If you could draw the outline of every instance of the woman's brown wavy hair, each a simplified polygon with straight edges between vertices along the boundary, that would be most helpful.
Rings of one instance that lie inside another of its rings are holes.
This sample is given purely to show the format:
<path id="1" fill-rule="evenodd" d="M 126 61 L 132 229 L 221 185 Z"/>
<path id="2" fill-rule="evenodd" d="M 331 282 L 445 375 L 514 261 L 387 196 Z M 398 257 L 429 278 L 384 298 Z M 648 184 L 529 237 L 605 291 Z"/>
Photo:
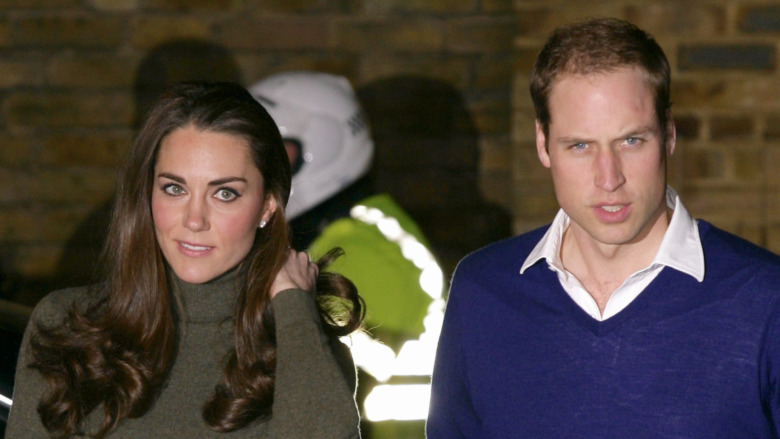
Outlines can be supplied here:
<path id="1" fill-rule="evenodd" d="M 176 350 L 176 300 L 169 289 L 167 267 L 156 240 L 151 209 L 151 198 L 156 157 L 163 138 L 175 130 L 191 125 L 199 129 L 234 135 L 245 140 L 255 163 L 264 179 L 266 195 L 275 197 L 278 207 L 266 227 L 258 231 L 252 248 L 242 263 L 240 289 L 234 309 L 234 346 L 226 356 L 222 378 L 215 377 L 215 392 L 204 406 L 203 417 L 214 430 L 224 432 L 240 429 L 252 421 L 270 415 L 273 396 L 276 350 L 274 324 L 271 308 L 270 288 L 288 250 L 289 241 L 284 210 L 290 191 L 291 171 L 278 129 L 266 111 L 247 91 L 237 84 L 188 82 L 176 85 L 160 98 L 147 114 L 120 179 L 107 240 L 103 253 L 101 281 L 90 290 L 96 299 L 86 310 L 71 309 L 62 327 L 37 326 L 38 333 L 32 340 L 34 359 L 30 366 L 39 370 L 48 383 L 49 391 L 39 403 L 38 411 L 44 425 L 50 432 L 64 437 L 80 434 L 102 437 L 116 427 L 123 419 L 143 416 L 154 402 L 172 367 Z M 337 254 L 332 252 L 319 262 L 321 270 L 316 283 L 322 326 L 329 337 L 345 335 L 361 326 L 364 313 L 362 301 L 352 283 L 340 276 L 321 269 Z M 102 423 L 96 432 L 86 432 L 85 418 L 99 406 L 104 410 Z"/>

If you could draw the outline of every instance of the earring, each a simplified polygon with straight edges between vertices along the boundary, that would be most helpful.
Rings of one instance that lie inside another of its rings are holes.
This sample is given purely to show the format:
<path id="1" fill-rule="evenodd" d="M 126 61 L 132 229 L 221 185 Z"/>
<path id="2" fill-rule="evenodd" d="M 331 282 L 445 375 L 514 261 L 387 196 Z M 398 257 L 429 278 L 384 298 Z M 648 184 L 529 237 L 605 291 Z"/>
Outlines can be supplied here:
<path id="1" fill-rule="evenodd" d="M 267 222 L 265 220 L 261 220 L 261 221 L 258 226 L 258 228 L 262 229 L 263 228 L 267 225 Z"/>

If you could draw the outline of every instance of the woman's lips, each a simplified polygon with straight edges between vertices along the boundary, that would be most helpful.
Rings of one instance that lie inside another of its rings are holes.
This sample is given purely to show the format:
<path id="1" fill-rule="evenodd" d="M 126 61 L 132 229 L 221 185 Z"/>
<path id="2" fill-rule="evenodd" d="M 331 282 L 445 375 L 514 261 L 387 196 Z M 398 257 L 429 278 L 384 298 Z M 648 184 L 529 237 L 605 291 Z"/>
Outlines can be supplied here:
<path id="1" fill-rule="evenodd" d="M 180 241 L 177 241 L 179 250 L 184 254 L 191 257 L 197 257 L 204 256 L 211 252 L 214 248 L 214 247 Z"/>

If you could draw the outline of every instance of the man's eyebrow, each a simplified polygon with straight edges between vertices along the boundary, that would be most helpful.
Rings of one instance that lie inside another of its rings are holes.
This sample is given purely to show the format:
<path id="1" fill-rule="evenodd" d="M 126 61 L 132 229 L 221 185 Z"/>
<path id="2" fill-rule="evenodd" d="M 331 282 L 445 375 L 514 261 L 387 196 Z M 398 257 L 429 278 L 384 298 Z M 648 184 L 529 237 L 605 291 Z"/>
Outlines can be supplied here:
<path id="1" fill-rule="evenodd" d="M 650 126 L 642 126 L 634 129 L 628 130 L 624 135 L 623 133 L 622 137 L 629 137 L 637 135 L 643 135 L 657 131 L 654 127 Z"/>

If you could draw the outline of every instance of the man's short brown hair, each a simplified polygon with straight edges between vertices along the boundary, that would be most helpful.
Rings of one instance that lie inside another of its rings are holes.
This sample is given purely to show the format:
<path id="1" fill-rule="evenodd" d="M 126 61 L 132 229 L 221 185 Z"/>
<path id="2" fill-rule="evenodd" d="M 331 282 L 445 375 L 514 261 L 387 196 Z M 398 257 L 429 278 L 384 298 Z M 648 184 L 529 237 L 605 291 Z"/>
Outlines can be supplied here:
<path id="1" fill-rule="evenodd" d="M 612 18 L 597 18 L 562 26 L 554 31 L 536 58 L 530 84 L 530 92 L 534 105 L 537 119 L 541 124 L 544 134 L 548 135 L 550 122 L 549 99 L 552 89 L 559 77 L 566 75 L 585 75 L 593 73 L 607 73 L 624 67 L 637 67 L 644 73 L 654 95 L 656 113 L 661 131 L 665 133 L 665 129 L 668 118 L 667 113 L 671 106 L 670 97 L 671 74 L 669 64 L 664 52 L 652 36 L 629 22 Z"/>

